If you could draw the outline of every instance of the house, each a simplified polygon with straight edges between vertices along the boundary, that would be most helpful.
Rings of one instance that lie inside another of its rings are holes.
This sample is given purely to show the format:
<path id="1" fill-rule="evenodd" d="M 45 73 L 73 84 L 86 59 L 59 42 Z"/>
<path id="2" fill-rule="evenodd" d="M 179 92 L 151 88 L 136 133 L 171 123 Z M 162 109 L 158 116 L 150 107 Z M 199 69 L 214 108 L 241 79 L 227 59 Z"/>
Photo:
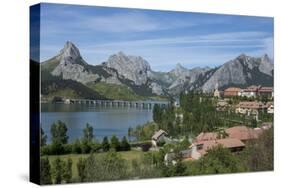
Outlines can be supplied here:
<path id="1" fill-rule="evenodd" d="M 219 100 L 216 105 L 216 110 L 219 111 L 225 111 L 229 106 L 229 105 L 228 101 L 224 100 Z"/>
<path id="2" fill-rule="evenodd" d="M 246 88 L 247 89 L 242 89 L 239 96 L 244 97 L 248 97 L 248 98 L 260 96 L 273 97 L 273 87 L 264 87 L 260 85 L 258 86 L 253 85 Z"/>
<path id="3" fill-rule="evenodd" d="M 258 115 L 259 111 L 263 110 L 267 108 L 266 105 L 265 106 L 262 102 L 252 101 L 241 101 L 243 102 L 239 102 L 239 103 L 236 107 L 235 112 L 237 113 L 249 115 Z"/>
<path id="4" fill-rule="evenodd" d="M 214 96 L 215 97 L 220 98 L 221 94 L 219 90 L 218 89 L 218 82 L 215 87 Z"/>
<path id="5" fill-rule="evenodd" d="M 173 106 L 177 108 L 181 107 L 180 106 L 180 102 L 179 99 L 177 99 L 173 102 Z"/>
<path id="6" fill-rule="evenodd" d="M 206 141 L 215 140 L 217 139 L 218 135 L 216 132 L 201 132 L 194 140 L 194 142 L 202 142 Z"/>
<path id="7" fill-rule="evenodd" d="M 183 117 L 184 117 L 182 113 L 175 113 L 175 117 L 177 120 L 178 118 L 181 124 L 183 121 Z"/>
<path id="8" fill-rule="evenodd" d="M 191 149 L 192 147 L 191 157 L 194 159 L 198 159 L 203 156 L 211 149 L 214 147 L 221 145 L 222 147 L 227 148 L 232 152 L 238 152 L 244 149 L 245 145 L 241 140 L 234 138 L 223 138 L 225 139 L 220 139 L 210 140 L 206 141 L 198 142 L 193 143 Z"/>
<path id="9" fill-rule="evenodd" d="M 269 102 L 266 104 L 267 108 L 267 113 L 272 114 L 274 113 L 274 106 L 273 102 Z"/>
<path id="10" fill-rule="evenodd" d="M 152 146 L 157 147 L 157 144 L 161 142 L 164 142 L 165 141 L 165 137 L 168 135 L 166 131 L 165 133 L 165 131 L 161 129 L 156 132 L 155 133 L 152 137 Z"/>
<path id="11" fill-rule="evenodd" d="M 231 87 L 224 90 L 224 97 L 230 97 L 239 96 L 239 94 L 241 91 L 241 89 L 239 88 L 233 87 Z"/>
<path id="12" fill-rule="evenodd" d="M 255 129 L 247 127 L 242 125 L 243 126 L 235 126 L 224 130 L 228 136 L 228 138 L 233 138 L 241 140 L 242 142 L 246 142 L 253 139 L 257 139 L 261 133 L 261 130 L 259 129 Z"/>
<path id="13" fill-rule="evenodd" d="M 261 87 L 262 88 L 259 88 L 258 93 L 261 97 L 262 96 L 271 97 L 269 98 L 273 97 L 273 87 Z"/>
<path id="14" fill-rule="evenodd" d="M 214 92 L 214 97 L 220 98 L 221 94 L 219 90 L 217 88 Z"/>
<path id="15" fill-rule="evenodd" d="M 199 159 L 199 158 L 207 153 L 209 149 L 211 149 L 216 146 L 221 145 L 223 146 L 221 147 L 227 148 L 232 152 L 238 152 L 244 149 L 245 145 L 248 141 L 253 139 L 257 139 L 263 131 L 264 130 L 270 126 L 268 123 L 267 127 L 263 128 L 254 128 L 256 129 L 245 127 L 247 126 L 236 126 L 229 128 L 225 129 L 226 137 L 224 138 L 219 138 L 218 133 L 214 132 L 212 132 L 200 133 L 194 140 L 191 146 L 190 147 L 191 151 L 188 157 L 192 158 L 193 159 Z"/>
<path id="16" fill-rule="evenodd" d="M 65 99 L 64 102 L 66 104 L 71 104 L 71 100 L 69 99 Z"/>
<path id="17" fill-rule="evenodd" d="M 259 90 L 261 87 L 262 86 L 257 86 L 254 85 L 250 86 L 245 89 L 241 90 L 240 96 L 243 97 L 249 97 L 247 98 L 256 97 L 258 94 Z"/>
<path id="18" fill-rule="evenodd" d="M 170 163 L 174 165 L 176 164 L 176 155 L 174 151 L 172 149 L 170 152 L 166 153 L 164 157 L 164 161 L 166 165 L 170 164 Z M 183 160 L 190 160 L 194 159 L 192 157 L 192 149 L 185 149 L 187 150 L 183 150 L 178 153 L 181 155 L 181 156 Z"/>
<path id="19" fill-rule="evenodd" d="M 267 130 L 273 127 L 273 123 L 271 122 L 264 122 L 261 124 L 261 127 L 263 130 Z"/>

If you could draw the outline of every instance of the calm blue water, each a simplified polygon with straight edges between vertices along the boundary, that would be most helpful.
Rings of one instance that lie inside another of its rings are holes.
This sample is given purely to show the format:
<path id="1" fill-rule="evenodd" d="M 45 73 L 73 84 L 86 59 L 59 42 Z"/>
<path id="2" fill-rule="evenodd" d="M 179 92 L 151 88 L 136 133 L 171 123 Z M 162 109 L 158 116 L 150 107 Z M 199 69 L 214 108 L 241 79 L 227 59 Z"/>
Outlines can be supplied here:
<path id="1" fill-rule="evenodd" d="M 41 126 L 48 137 L 48 143 L 50 143 L 51 137 L 50 132 L 50 128 L 52 124 L 58 120 L 63 121 L 66 125 L 68 129 L 69 142 L 71 142 L 83 135 L 83 130 L 88 122 L 94 129 L 94 134 L 96 139 L 101 140 L 105 136 L 111 137 L 114 134 L 120 138 L 124 136 L 128 136 L 128 127 L 135 127 L 146 123 L 152 121 L 152 110 L 150 109 L 135 108 L 121 107 L 98 107 L 88 104 L 89 105 L 83 104 L 42 104 L 41 107 L 42 111 L 41 116 Z M 135 138 L 129 138 L 131 140 Z"/>

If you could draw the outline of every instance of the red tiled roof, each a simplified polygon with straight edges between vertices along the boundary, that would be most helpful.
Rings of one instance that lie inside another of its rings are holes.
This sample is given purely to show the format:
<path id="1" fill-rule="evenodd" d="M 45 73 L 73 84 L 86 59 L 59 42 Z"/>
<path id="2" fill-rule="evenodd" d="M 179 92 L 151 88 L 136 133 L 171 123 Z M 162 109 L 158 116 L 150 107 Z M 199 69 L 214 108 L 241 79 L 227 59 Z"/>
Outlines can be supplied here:
<path id="1" fill-rule="evenodd" d="M 233 87 L 232 87 L 225 89 L 224 92 L 238 92 L 242 90 L 239 88 Z"/>
<path id="2" fill-rule="evenodd" d="M 202 132 L 195 138 L 195 142 L 199 142 L 213 140 L 217 139 L 218 134 L 214 132 Z"/>
<path id="3" fill-rule="evenodd" d="M 261 87 L 259 90 L 259 92 L 264 93 L 269 93 L 273 92 L 273 87 Z"/>
<path id="4" fill-rule="evenodd" d="M 260 131 L 250 128 L 249 128 L 245 126 L 234 126 L 236 127 L 232 127 L 225 130 L 226 133 L 228 134 L 229 138 L 233 138 L 238 139 L 243 141 L 244 140 L 256 139 L 260 135 Z"/>
<path id="5" fill-rule="evenodd" d="M 262 103 L 263 102 L 249 101 L 244 101 L 242 102 L 238 102 L 240 103 L 236 106 L 239 108 L 239 107 L 242 108 L 258 109 L 266 108 L 267 106 Z"/>
<path id="6" fill-rule="evenodd" d="M 207 152 L 209 150 L 216 146 L 221 145 L 222 145 L 222 147 L 231 149 L 232 148 L 245 147 L 245 144 L 238 139 L 232 138 L 227 138 L 223 139 L 212 140 L 206 141 L 193 143 L 197 146 L 199 145 L 203 145 L 202 148 L 202 149 L 197 150 L 201 155 L 205 155 Z"/>

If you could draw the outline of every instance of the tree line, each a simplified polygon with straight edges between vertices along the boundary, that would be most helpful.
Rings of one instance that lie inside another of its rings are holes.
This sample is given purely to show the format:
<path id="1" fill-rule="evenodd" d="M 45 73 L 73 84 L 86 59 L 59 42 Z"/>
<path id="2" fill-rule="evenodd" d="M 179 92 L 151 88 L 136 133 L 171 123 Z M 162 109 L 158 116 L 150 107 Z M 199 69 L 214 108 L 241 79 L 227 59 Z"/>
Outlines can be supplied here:
<path id="1" fill-rule="evenodd" d="M 82 138 L 76 140 L 72 143 L 68 143 L 69 138 L 67 134 L 68 130 L 66 124 L 61 121 L 57 121 L 52 124 L 50 129 L 51 135 L 51 143 L 47 145 L 47 135 L 45 135 L 44 131 L 41 127 L 41 135 L 40 133 L 41 139 L 41 155 L 56 155 L 67 154 L 71 153 L 78 154 L 84 153 L 85 154 L 93 152 L 106 152 L 110 150 L 119 151 L 130 151 L 131 147 L 125 135 L 120 142 L 117 136 L 113 135 L 110 140 L 105 136 L 101 143 L 94 139 L 94 129 L 88 122 L 83 130 L 83 134 Z"/>
<path id="2" fill-rule="evenodd" d="M 62 160 L 59 156 L 51 163 L 47 157 L 41 157 L 41 171 L 40 175 L 41 184 L 63 183 L 76 182 L 84 182 L 101 181 L 143 178 L 169 177 L 176 176 L 183 176 L 213 174 L 232 173 L 258 171 L 264 171 L 273 170 L 273 129 L 268 129 L 260 137 L 246 144 L 246 149 L 238 153 L 232 153 L 229 149 L 218 146 L 210 149 L 207 154 L 202 157 L 198 160 L 184 161 L 180 151 L 185 148 L 185 144 L 173 145 L 166 145 L 157 152 L 147 152 L 138 160 L 125 161 L 118 152 L 112 151 L 105 153 L 101 156 L 95 153 L 91 153 L 88 157 L 81 158 L 75 163 L 78 173 L 78 177 L 74 178 L 71 169 L 73 164 L 71 159 Z M 165 154 L 171 151 L 172 148 L 175 154 L 174 160 L 176 163 L 164 160 Z"/>

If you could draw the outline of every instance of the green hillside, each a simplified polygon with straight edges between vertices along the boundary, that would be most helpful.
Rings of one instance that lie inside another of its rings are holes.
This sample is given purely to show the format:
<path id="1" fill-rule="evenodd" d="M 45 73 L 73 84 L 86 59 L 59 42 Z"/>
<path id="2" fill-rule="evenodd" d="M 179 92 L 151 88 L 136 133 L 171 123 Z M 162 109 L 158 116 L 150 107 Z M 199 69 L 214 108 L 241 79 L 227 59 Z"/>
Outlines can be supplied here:
<path id="1" fill-rule="evenodd" d="M 100 82 L 98 83 L 91 83 L 87 84 L 88 87 L 96 91 L 100 94 L 104 96 L 109 99 L 124 100 L 144 100 L 145 98 L 136 94 L 130 87 L 123 85 L 109 84 Z"/>

